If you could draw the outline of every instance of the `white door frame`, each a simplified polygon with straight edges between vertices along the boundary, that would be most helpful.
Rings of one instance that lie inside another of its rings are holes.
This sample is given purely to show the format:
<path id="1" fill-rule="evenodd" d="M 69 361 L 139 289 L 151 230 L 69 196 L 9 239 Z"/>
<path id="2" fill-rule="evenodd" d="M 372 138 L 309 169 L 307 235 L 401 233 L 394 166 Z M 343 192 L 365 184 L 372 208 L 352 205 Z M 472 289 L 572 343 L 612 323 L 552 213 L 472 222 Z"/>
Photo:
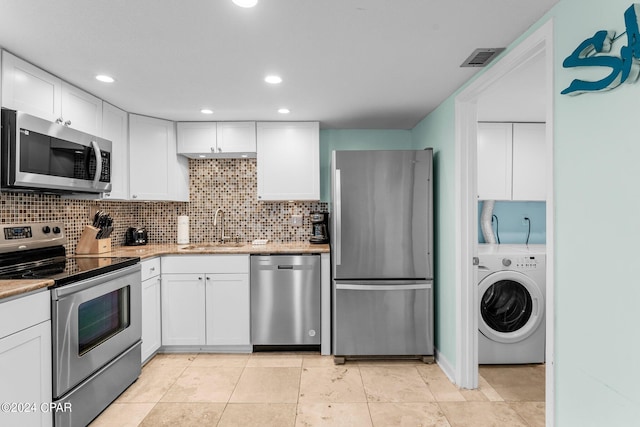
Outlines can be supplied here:
<path id="1" fill-rule="evenodd" d="M 455 117 L 456 135 L 455 139 L 456 195 L 456 282 L 457 313 L 456 326 L 456 383 L 462 388 L 478 388 L 478 316 L 477 271 L 472 261 L 477 255 L 477 159 L 477 102 L 481 94 L 510 72 L 521 66 L 526 66 L 527 61 L 540 53 L 545 53 L 546 102 L 546 160 L 547 164 L 546 179 L 547 194 L 546 205 L 547 241 L 546 302 L 546 426 L 552 426 L 554 417 L 554 239 L 553 144 L 553 93 L 554 89 L 553 70 L 553 20 L 552 18 L 514 48 L 455 97 Z"/>

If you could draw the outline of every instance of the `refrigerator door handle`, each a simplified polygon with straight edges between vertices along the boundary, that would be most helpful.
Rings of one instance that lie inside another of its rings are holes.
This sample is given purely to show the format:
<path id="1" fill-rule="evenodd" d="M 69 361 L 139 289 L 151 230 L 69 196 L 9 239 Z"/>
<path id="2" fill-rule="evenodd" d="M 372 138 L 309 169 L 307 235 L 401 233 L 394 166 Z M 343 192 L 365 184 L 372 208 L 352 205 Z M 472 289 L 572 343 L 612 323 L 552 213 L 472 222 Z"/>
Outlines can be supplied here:
<path id="1" fill-rule="evenodd" d="M 336 253 L 336 265 L 341 265 L 341 226 L 342 222 L 341 207 L 341 173 L 340 169 L 335 169 L 335 217 L 335 239 L 336 243 L 335 247 Z"/>
<path id="2" fill-rule="evenodd" d="M 432 289 L 432 283 L 424 283 L 422 284 L 391 285 L 368 285 L 346 284 L 336 284 L 336 290 L 345 290 L 368 291 L 398 291 L 411 290 Z"/>

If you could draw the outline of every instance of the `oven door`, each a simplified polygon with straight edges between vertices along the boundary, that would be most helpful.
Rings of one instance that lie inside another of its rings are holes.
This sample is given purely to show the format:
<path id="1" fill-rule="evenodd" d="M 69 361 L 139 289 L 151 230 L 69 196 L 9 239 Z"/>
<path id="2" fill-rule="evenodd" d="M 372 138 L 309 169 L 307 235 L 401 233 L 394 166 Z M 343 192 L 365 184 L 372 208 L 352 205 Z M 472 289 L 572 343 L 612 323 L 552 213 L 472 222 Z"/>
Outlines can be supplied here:
<path id="1" fill-rule="evenodd" d="M 114 359 L 141 339 L 141 282 L 140 263 L 136 265 L 51 290 L 52 292 L 53 398 L 58 398 L 102 367 Z"/>
<path id="2" fill-rule="evenodd" d="M 20 112 L 9 110 L 2 110 L 2 180 L 3 187 L 19 189 L 45 189 L 67 192 L 81 192 L 98 193 L 111 191 L 111 142 L 102 138 L 87 134 L 60 124 L 54 123 Z"/>

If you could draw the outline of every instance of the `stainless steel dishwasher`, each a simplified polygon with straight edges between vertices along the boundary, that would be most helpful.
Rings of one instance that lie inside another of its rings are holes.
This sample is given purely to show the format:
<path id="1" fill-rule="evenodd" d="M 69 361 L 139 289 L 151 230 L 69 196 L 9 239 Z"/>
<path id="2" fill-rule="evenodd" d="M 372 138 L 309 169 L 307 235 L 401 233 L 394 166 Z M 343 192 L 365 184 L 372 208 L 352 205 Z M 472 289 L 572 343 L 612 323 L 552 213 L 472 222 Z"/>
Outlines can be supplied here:
<path id="1" fill-rule="evenodd" d="M 320 259 L 319 255 L 251 255 L 251 336 L 253 346 L 281 346 L 320 345 Z"/>

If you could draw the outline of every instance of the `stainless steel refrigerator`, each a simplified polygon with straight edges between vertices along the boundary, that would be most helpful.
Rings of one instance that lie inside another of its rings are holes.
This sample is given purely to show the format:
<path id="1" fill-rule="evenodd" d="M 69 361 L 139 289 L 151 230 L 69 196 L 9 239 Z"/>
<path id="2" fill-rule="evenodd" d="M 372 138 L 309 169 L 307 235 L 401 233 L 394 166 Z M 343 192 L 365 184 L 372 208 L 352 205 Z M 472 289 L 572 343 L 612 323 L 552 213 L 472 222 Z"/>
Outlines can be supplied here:
<path id="1" fill-rule="evenodd" d="M 337 361 L 352 356 L 433 356 L 433 240 L 432 149 L 421 150 L 365 151 L 333 151 L 332 156 L 332 201 L 331 205 L 332 251 L 332 311 L 333 352 Z"/>

